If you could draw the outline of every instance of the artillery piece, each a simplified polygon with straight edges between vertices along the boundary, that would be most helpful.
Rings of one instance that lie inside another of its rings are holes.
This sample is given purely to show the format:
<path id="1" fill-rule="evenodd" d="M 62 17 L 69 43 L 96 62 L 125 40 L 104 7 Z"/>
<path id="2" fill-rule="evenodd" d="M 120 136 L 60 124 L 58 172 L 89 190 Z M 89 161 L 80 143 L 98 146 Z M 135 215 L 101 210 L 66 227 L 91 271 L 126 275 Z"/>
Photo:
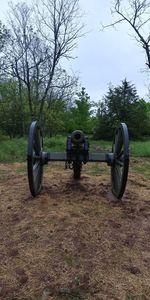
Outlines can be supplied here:
<path id="1" fill-rule="evenodd" d="M 43 170 L 43 166 L 50 161 L 64 161 L 66 168 L 74 169 L 73 170 L 74 179 L 80 179 L 81 172 L 82 168 L 82 164 L 86 164 L 88 162 L 106 162 L 111 169 L 112 193 L 119 199 L 121 199 L 124 193 L 127 181 L 128 174 L 129 160 L 129 142 L 128 129 L 126 123 L 120 123 L 115 132 L 112 147 L 112 152 L 108 152 L 92 153 L 89 152 L 89 144 L 88 137 L 84 135 L 83 131 L 77 130 L 73 131 L 71 135 L 67 137 L 66 152 L 62 153 L 43 152 L 43 140 L 42 133 L 41 129 L 38 124 L 37 121 L 33 121 L 30 126 L 28 138 L 27 163 L 29 185 L 32 196 L 35 197 L 40 193 L 42 185 Z"/>

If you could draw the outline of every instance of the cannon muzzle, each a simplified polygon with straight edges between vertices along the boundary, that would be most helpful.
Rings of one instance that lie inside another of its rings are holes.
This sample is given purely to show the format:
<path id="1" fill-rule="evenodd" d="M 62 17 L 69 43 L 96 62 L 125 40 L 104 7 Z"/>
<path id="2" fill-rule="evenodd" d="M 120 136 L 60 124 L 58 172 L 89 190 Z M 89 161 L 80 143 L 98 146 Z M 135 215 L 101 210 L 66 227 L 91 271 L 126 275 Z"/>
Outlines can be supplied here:
<path id="1" fill-rule="evenodd" d="M 78 144 L 83 144 L 85 140 L 85 137 L 83 132 L 79 130 L 76 130 L 72 132 L 71 137 L 71 141 L 72 143 L 78 145 L 76 144 L 80 145 Z"/>

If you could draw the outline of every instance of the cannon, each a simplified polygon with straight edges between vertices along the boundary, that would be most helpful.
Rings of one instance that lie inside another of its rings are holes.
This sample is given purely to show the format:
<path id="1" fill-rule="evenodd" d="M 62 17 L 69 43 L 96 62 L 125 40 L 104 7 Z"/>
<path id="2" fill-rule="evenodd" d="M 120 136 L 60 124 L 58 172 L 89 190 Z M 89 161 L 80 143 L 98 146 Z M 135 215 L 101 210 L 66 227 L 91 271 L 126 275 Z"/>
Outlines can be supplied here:
<path id="1" fill-rule="evenodd" d="M 65 167 L 73 170 L 73 176 L 75 180 L 80 179 L 82 167 L 82 165 L 88 162 L 106 162 L 111 169 L 111 173 L 112 191 L 116 198 L 121 199 L 124 193 L 126 186 L 128 174 L 129 162 L 129 138 L 127 125 L 124 123 L 120 123 L 116 129 L 112 145 L 112 151 L 110 152 L 105 151 L 98 153 L 97 152 L 93 153 L 89 153 L 89 140 L 87 136 L 80 130 L 76 130 L 72 132 L 72 134 L 67 137 L 66 146 L 66 151 L 63 153 L 57 153 L 45 152 L 43 149 L 43 138 L 41 129 L 37 121 L 33 121 L 30 126 L 29 131 L 28 138 L 27 161 L 28 178 L 30 191 L 33 197 L 36 197 L 40 192 L 42 187 L 43 169 L 44 165 L 51 161 L 65 161 Z"/>

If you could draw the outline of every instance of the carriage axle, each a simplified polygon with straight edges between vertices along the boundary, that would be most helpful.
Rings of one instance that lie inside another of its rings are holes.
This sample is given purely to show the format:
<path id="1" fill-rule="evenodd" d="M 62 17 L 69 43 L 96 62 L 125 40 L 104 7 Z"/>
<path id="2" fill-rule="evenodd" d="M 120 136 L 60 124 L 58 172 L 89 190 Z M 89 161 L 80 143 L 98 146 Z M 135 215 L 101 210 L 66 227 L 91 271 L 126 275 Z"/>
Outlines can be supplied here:
<path id="1" fill-rule="evenodd" d="M 41 130 L 37 122 L 32 122 L 29 130 L 28 143 L 27 163 L 28 173 L 28 178 L 30 190 L 33 197 L 34 197 L 40 193 L 42 185 L 43 171 L 43 166 L 49 162 L 54 161 L 64 161 L 66 166 L 72 166 L 69 168 L 73 170 L 74 179 L 80 179 L 81 172 L 82 168 L 82 163 L 86 164 L 88 162 L 104 162 L 111 167 L 112 191 L 115 196 L 119 199 L 121 199 L 124 193 L 127 181 L 128 174 L 129 160 L 129 140 L 128 131 L 127 127 L 125 123 L 120 123 L 115 132 L 112 148 L 112 152 L 89 153 L 89 144 L 88 137 L 84 135 L 83 131 L 77 130 L 73 131 L 71 135 L 67 137 L 66 152 L 59 153 L 43 152 L 43 139 Z"/>

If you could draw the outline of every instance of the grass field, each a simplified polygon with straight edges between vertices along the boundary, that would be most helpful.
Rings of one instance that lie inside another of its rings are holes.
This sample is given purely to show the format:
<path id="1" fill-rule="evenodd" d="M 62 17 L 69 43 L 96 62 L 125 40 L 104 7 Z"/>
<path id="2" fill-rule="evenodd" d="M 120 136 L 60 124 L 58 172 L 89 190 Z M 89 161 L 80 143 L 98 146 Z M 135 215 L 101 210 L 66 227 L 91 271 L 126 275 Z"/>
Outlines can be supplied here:
<path id="1" fill-rule="evenodd" d="M 15 138 L 11 140 L 9 139 L 5 139 L 1 141 L 0 142 L 0 162 L 21 162 L 26 160 L 27 144 L 27 139 L 23 138 Z M 143 141 L 131 141 L 130 144 L 130 155 L 134 157 L 150 157 L 150 138 L 149 140 Z M 48 151 L 49 152 L 61 152 L 65 151 L 66 147 L 66 137 L 58 136 L 57 137 L 49 138 L 45 138 L 44 141 L 44 150 Z M 90 151 L 94 152 L 95 151 L 97 152 L 101 150 L 106 150 L 111 151 L 111 144 L 113 144 L 109 141 L 105 141 L 101 140 L 97 141 L 90 139 Z"/>

